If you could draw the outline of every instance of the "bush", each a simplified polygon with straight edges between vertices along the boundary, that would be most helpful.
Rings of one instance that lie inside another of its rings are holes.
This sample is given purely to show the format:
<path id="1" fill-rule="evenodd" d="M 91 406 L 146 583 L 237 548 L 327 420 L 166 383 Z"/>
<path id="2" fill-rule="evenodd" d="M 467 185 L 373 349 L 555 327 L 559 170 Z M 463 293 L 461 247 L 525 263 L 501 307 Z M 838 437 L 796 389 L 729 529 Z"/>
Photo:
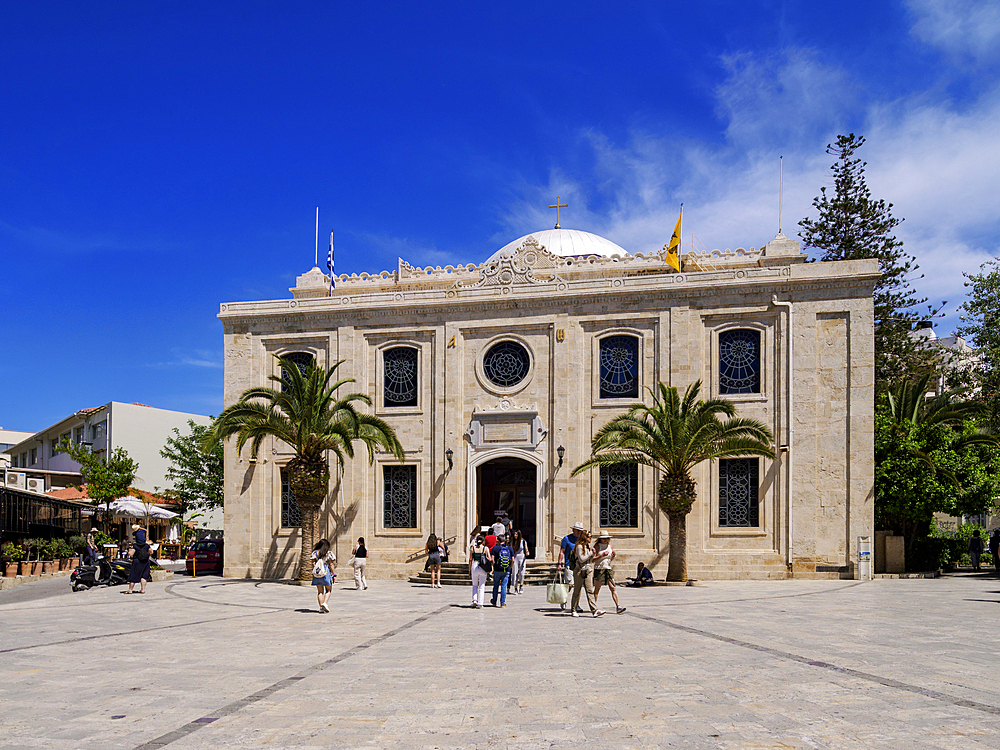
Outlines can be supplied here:
<path id="1" fill-rule="evenodd" d="M 906 566 L 908 571 L 925 571 L 938 569 L 950 565 L 959 556 L 953 539 L 945 537 L 936 537 L 931 536 L 915 539 L 911 552 L 907 555 Z"/>
<path id="2" fill-rule="evenodd" d="M 70 538 L 68 542 L 74 553 L 82 553 L 86 548 L 86 538 L 81 535 L 75 535 Z"/>
<path id="3" fill-rule="evenodd" d="M 972 565 L 971 557 L 968 553 L 964 553 L 959 557 L 957 564 L 963 567 L 968 567 Z"/>
<path id="4" fill-rule="evenodd" d="M 59 540 L 54 540 L 53 545 L 56 557 L 60 559 L 69 558 L 73 556 L 73 549 L 66 539 L 57 539 Z"/>
<path id="5" fill-rule="evenodd" d="M 0 549 L 0 553 L 5 558 L 10 561 L 16 562 L 25 559 L 26 550 L 21 546 L 12 542 L 5 542 Z"/>
<path id="6" fill-rule="evenodd" d="M 992 554 L 988 552 L 984 552 L 980 558 L 980 563 L 983 565 L 993 565 L 994 563 Z"/>

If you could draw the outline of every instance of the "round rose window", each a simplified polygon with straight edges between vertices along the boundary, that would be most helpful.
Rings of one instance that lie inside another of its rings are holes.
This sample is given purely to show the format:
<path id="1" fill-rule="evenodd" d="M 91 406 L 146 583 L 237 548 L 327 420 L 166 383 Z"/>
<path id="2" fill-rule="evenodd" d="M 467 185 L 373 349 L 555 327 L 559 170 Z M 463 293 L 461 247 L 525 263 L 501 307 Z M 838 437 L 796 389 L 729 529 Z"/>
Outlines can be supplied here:
<path id="1" fill-rule="evenodd" d="M 483 360 L 483 369 L 484 373 L 491 383 L 502 388 L 509 388 L 518 384 L 528 375 L 530 368 L 530 357 L 526 349 L 519 343 L 512 341 L 502 341 L 491 347 L 487 352 Z"/>

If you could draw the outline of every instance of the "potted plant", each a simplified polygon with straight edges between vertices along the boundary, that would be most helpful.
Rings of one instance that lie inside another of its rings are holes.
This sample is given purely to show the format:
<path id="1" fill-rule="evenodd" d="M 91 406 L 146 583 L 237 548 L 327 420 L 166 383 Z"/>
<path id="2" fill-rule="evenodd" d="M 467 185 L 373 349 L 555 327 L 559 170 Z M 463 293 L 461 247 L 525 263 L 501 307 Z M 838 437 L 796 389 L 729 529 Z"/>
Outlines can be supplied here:
<path id="1" fill-rule="evenodd" d="M 70 560 L 73 554 L 72 548 L 66 539 L 58 539 L 53 542 L 55 549 L 55 556 L 58 561 L 58 569 L 62 571 L 70 569 Z"/>
<path id="2" fill-rule="evenodd" d="M 45 543 L 43 539 L 35 538 L 29 538 L 25 543 L 27 553 L 22 568 L 22 575 L 40 575 L 43 569 L 41 558 L 42 547 Z"/>
<path id="3" fill-rule="evenodd" d="M 6 577 L 15 577 L 18 573 L 19 563 L 23 558 L 25 553 L 23 548 L 19 545 L 13 542 L 5 542 L 2 547 L 2 556 L 6 559 L 5 568 L 5 573 Z"/>
<path id="4" fill-rule="evenodd" d="M 86 538 L 81 535 L 70 536 L 69 543 L 71 549 L 70 560 L 70 568 L 74 569 L 79 566 L 81 560 L 81 556 L 86 547 Z"/>
<path id="5" fill-rule="evenodd" d="M 41 555 L 43 563 L 43 567 L 42 572 L 46 574 L 54 573 L 58 568 L 58 562 L 56 559 L 58 552 L 58 542 L 54 540 L 43 541 L 41 548 Z"/>

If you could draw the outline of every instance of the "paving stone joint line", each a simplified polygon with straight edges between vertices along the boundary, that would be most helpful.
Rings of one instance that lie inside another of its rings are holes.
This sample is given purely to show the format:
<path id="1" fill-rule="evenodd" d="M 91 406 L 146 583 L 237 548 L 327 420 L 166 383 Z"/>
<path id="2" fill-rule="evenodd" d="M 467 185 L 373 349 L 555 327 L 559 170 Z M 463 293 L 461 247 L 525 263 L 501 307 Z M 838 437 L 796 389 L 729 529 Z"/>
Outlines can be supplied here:
<path id="1" fill-rule="evenodd" d="M 212 723 L 223 717 L 231 715 L 280 691 L 295 684 L 303 679 L 349 658 L 358 653 L 381 643 L 451 608 L 451 603 L 418 617 L 382 634 L 355 646 L 329 659 L 309 667 L 297 674 L 283 679 L 250 695 L 232 702 L 213 712 L 210 716 L 200 717 L 173 731 L 156 738 L 136 747 L 136 750 L 154 750 L 175 742 Z"/>
<path id="2" fill-rule="evenodd" d="M 822 661 L 811 660 L 796 654 L 675 623 L 651 616 L 629 611 L 630 616 L 652 622 L 687 633 L 713 639 L 723 643 L 753 650 L 779 658 L 835 672 L 903 691 L 909 692 L 953 705 L 995 715 L 1000 715 L 1000 707 L 955 697 L 932 689 L 920 687 L 889 678 L 835 665 Z"/>

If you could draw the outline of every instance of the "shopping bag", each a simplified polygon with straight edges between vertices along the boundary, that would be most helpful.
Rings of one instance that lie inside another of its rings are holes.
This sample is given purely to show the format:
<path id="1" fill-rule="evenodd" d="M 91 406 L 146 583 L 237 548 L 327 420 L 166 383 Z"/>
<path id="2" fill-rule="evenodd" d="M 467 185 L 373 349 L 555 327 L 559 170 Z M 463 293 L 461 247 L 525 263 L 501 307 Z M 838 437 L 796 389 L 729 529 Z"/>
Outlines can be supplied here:
<path id="1" fill-rule="evenodd" d="M 568 601 L 569 595 L 569 586 L 562 582 L 561 576 L 557 574 L 553 581 L 547 584 L 547 602 L 554 604 L 564 604 Z"/>

